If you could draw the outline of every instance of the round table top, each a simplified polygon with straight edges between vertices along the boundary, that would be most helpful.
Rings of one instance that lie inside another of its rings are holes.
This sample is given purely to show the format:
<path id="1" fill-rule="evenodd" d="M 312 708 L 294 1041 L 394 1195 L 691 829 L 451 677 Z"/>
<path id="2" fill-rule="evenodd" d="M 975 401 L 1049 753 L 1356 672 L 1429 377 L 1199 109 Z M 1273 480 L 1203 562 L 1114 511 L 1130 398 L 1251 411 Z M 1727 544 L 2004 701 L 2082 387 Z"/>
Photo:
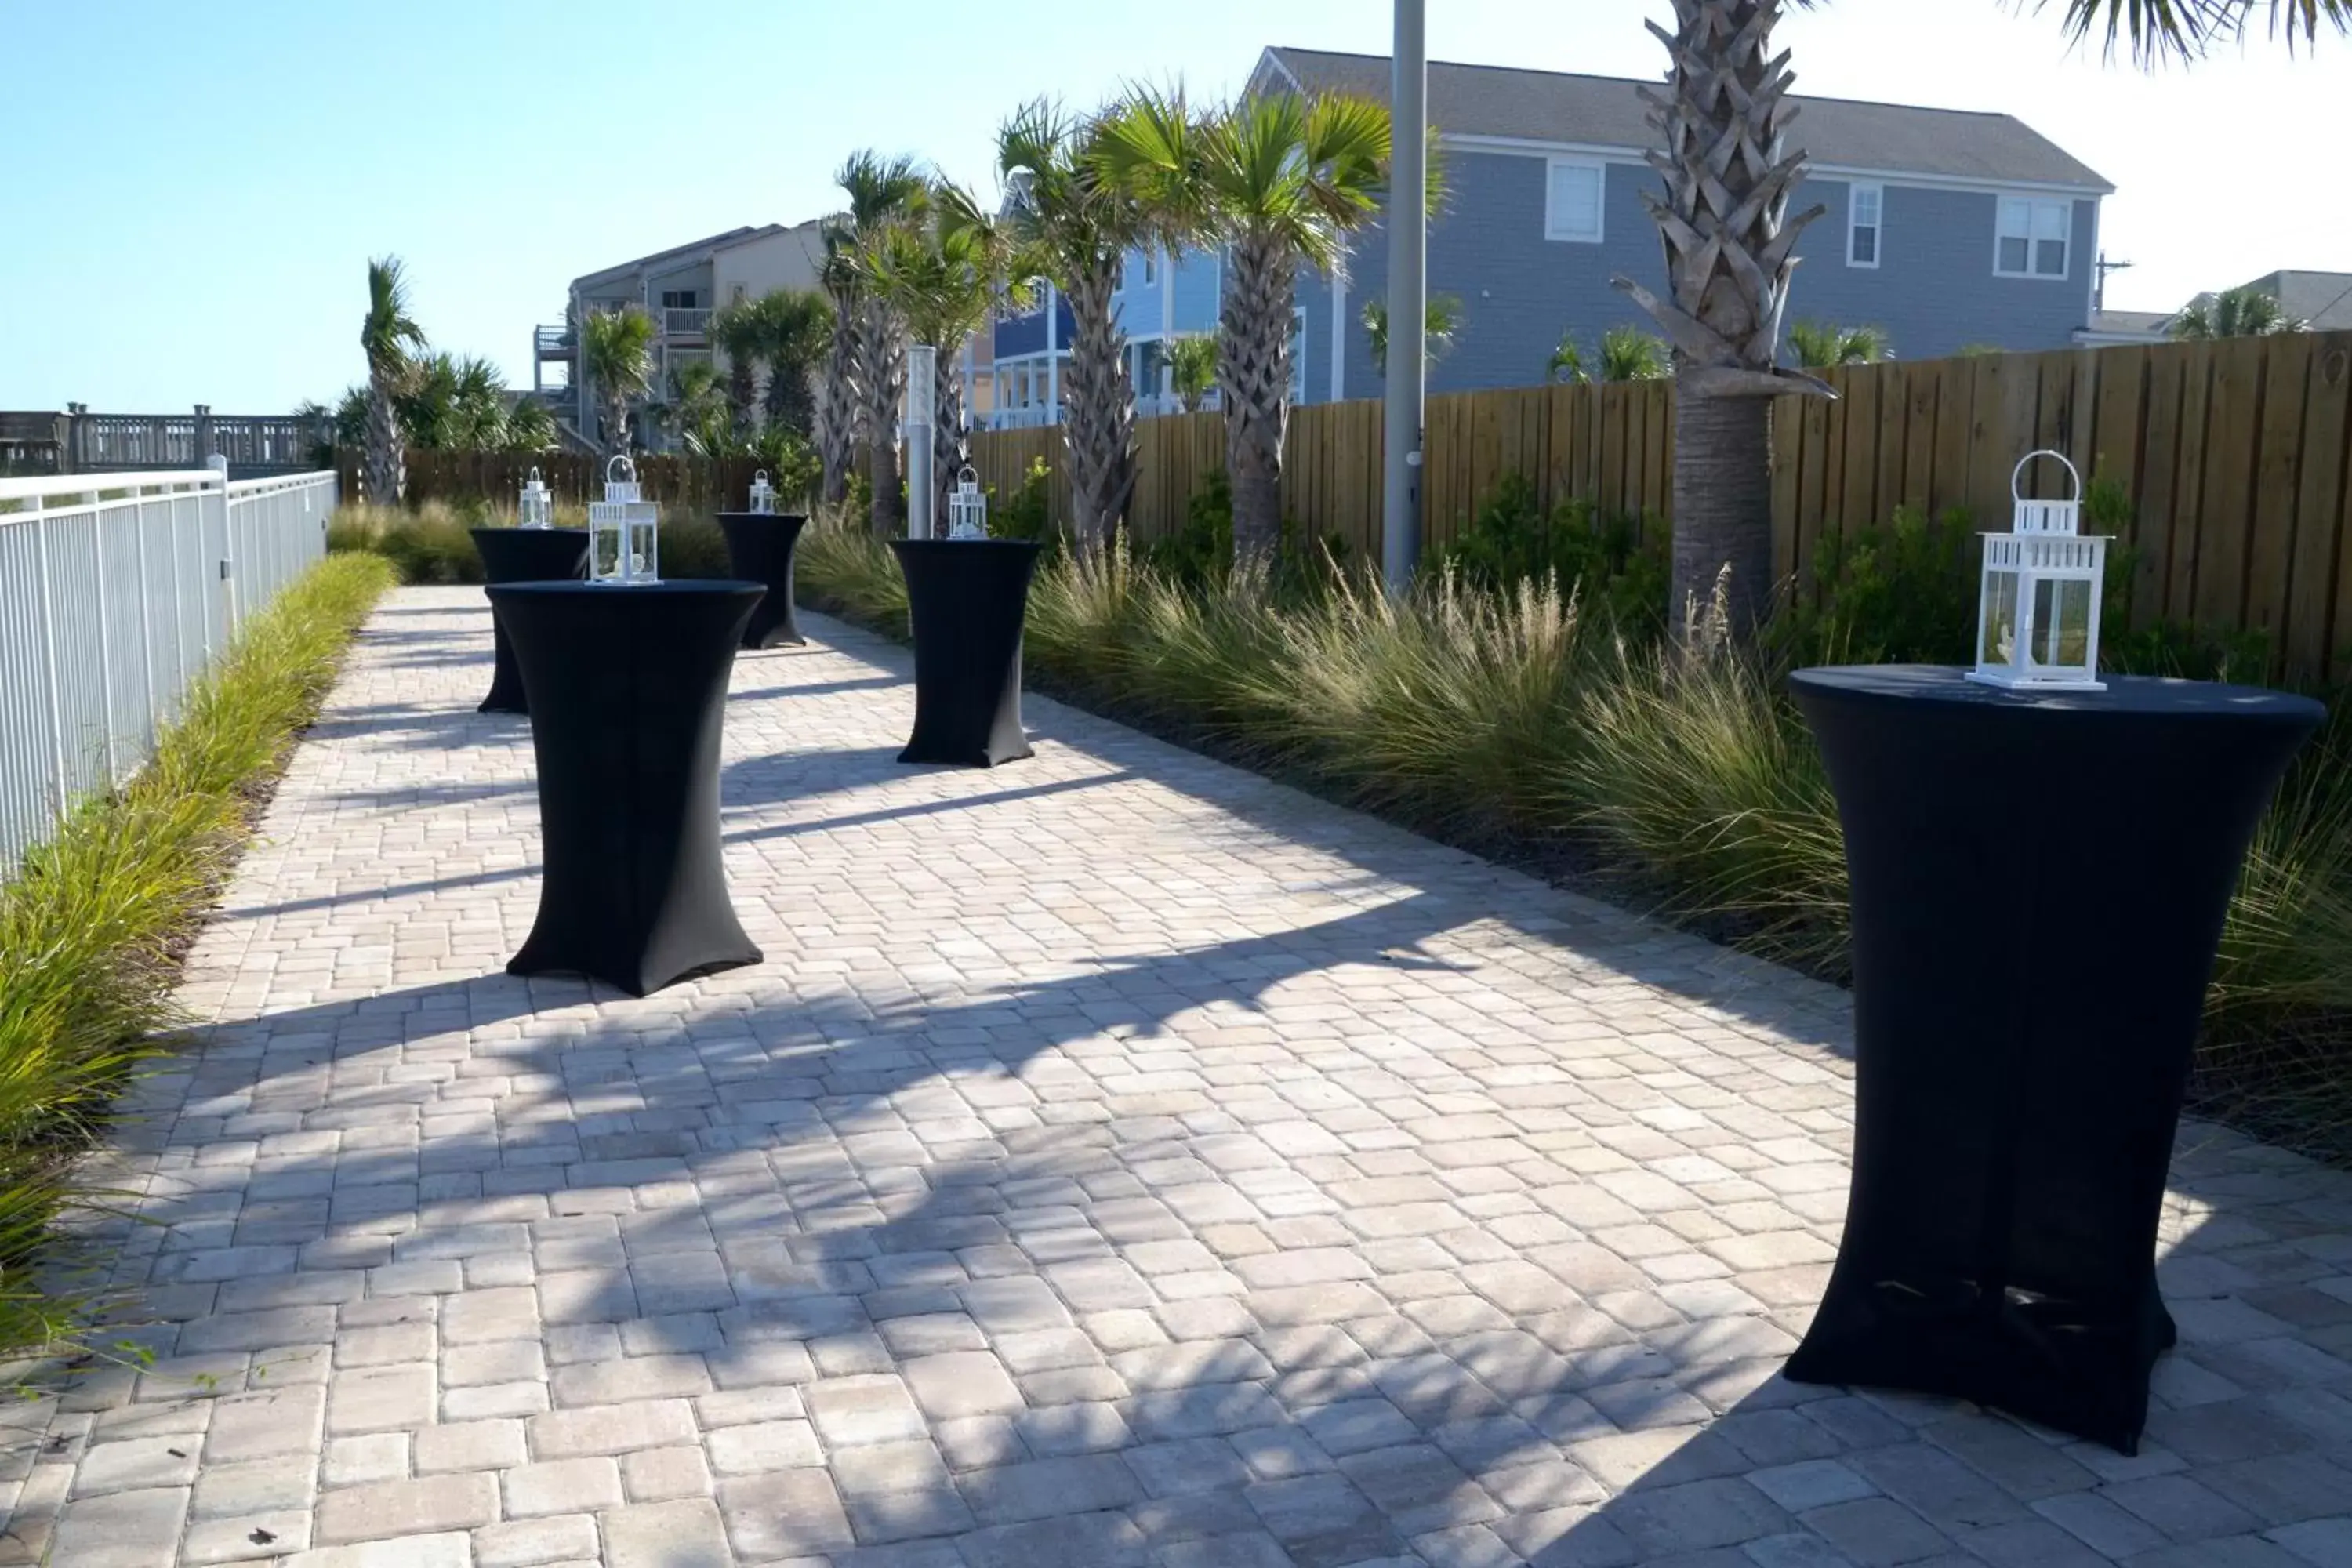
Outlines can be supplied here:
<path id="1" fill-rule="evenodd" d="M 653 582 L 631 584 L 596 583 L 576 580 L 552 580 L 487 584 L 486 591 L 493 596 L 571 597 L 590 595 L 611 598 L 714 597 L 763 595 L 769 591 L 764 584 L 744 580 L 664 579 Z"/>
<path id="2" fill-rule="evenodd" d="M 1957 667 L 1895 664 L 1811 668 L 1790 675 L 1791 688 L 1832 697 L 1878 701 L 1935 702 L 1981 709 L 2126 714 L 2186 718 L 2209 717 L 2312 724 L 2325 720 L 2326 708 L 2310 698 L 2259 687 L 2139 676 L 2106 675 L 2102 691 L 2001 688 L 1969 679 L 1966 669 Z"/>
<path id="3" fill-rule="evenodd" d="M 1044 548 L 1040 541 L 992 538 L 979 539 L 934 538 L 919 540 L 900 538 L 887 542 L 893 550 L 928 552 L 951 549 L 1036 552 Z"/>

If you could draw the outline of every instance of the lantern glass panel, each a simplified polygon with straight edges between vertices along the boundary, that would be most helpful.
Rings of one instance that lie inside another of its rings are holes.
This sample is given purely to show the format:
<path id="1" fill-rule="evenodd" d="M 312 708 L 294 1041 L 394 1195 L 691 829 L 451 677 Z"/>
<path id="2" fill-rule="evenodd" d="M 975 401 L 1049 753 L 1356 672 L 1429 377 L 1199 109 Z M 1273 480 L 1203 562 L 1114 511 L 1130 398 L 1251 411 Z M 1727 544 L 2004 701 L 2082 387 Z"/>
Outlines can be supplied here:
<path id="1" fill-rule="evenodd" d="M 2019 578 L 2014 572 L 1990 572 L 1985 574 L 1982 644 L 1979 651 L 1979 663 L 2005 666 L 2012 661 L 2017 632 L 2019 602 Z"/>
<path id="2" fill-rule="evenodd" d="M 2090 611 L 2090 582 L 2081 579 L 2043 579 L 2036 583 L 2034 617 L 2037 661 L 2045 666 L 2082 668 L 2087 662 L 2087 639 Z"/>

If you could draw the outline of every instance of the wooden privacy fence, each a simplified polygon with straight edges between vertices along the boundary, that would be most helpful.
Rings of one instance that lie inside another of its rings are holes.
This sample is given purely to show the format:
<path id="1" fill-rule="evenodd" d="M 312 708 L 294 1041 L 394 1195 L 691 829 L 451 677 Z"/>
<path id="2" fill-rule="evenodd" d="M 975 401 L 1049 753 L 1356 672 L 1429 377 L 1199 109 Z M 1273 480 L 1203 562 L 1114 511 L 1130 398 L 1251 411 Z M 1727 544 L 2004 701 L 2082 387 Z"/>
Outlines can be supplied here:
<path id="1" fill-rule="evenodd" d="M 583 505 L 602 497 L 605 459 L 573 452 L 509 453 L 410 448 L 405 454 L 406 500 L 413 504 L 436 500 L 457 503 L 480 500 L 511 512 L 530 470 L 536 468 L 559 505 Z M 742 508 L 754 474 L 766 464 L 752 458 L 707 458 L 677 454 L 638 454 L 634 459 L 646 497 L 690 514 L 702 514 Z M 338 448 L 337 468 L 345 497 L 360 498 L 363 454 L 352 447 Z"/>
<path id="2" fill-rule="evenodd" d="M 2345 460 L 2352 437 L 2352 333 L 2303 334 L 1857 365 L 1824 373 L 1839 399 L 1786 397 L 1775 403 L 1773 500 L 1777 570 L 1806 581 L 1823 538 L 1886 521 L 1898 505 L 1972 510 L 1979 528 L 2007 528 L 2011 470 L 2026 450 L 2047 446 L 2122 487 L 2134 504 L 2135 616 L 2266 633 L 2282 675 L 2346 674 L 2352 647 L 2352 496 Z M 1545 507 L 1580 499 L 1604 513 L 1666 516 L 1672 497 L 1672 388 L 1665 382 L 1498 390 L 1430 397 L 1424 446 L 1425 550 L 1455 538 L 1511 474 L 1528 479 Z M 1381 405 L 1368 400 L 1294 409 L 1285 446 L 1284 510 L 1305 532 L 1344 540 L 1353 559 L 1378 559 L 1382 437 Z M 1139 476 L 1129 525 L 1145 542 L 1181 526 L 1188 504 L 1223 468 L 1222 416 L 1211 413 L 1144 420 L 1139 427 Z M 1054 468 L 1049 512 L 1057 522 L 1069 516 L 1058 426 L 980 434 L 973 466 L 1003 502 L 1039 458 Z"/>

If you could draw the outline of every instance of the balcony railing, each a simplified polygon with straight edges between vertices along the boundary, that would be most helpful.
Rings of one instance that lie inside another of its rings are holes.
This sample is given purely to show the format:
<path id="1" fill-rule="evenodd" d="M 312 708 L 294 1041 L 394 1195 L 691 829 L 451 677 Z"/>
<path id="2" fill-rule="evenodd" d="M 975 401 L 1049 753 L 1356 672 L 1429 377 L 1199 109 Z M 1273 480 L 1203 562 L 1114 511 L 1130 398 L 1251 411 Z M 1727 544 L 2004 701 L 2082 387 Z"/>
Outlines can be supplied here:
<path id="1" fill-rule="evenodd" d="M 534 345 L 536 356 L 542 359 L 568 359 L 573 356 L 575 350 L 573 335 L 570 328 L 562 325 L 541 325 L 535 328 Z"/>
<path id="2" fill-rule="evenodd" d="M 664 307 L 661 312 L 663 333 L 666 338 L 701 338 L 707 334 L 709 320 L 713 312 L 710 309 Z"/>

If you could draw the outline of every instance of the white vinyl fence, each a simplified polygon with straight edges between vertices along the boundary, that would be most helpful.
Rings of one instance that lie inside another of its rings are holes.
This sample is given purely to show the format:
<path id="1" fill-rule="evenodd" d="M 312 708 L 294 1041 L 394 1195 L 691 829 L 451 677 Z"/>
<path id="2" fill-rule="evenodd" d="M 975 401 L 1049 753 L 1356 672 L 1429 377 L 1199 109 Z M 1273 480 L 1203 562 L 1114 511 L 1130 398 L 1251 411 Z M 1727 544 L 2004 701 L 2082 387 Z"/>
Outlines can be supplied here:
<path id="1" fill-rule="evenodd" d="M 225 649 L 241 624 L 324 552 L 327 521 L 337 501 L 336 477 L 329 471 L 232 482 L 215 468 L 0 479 L 0 882 L 75 805 L 127 781 L 151 757 L 158 734 L 179 716 L 188 688 Z"/>

